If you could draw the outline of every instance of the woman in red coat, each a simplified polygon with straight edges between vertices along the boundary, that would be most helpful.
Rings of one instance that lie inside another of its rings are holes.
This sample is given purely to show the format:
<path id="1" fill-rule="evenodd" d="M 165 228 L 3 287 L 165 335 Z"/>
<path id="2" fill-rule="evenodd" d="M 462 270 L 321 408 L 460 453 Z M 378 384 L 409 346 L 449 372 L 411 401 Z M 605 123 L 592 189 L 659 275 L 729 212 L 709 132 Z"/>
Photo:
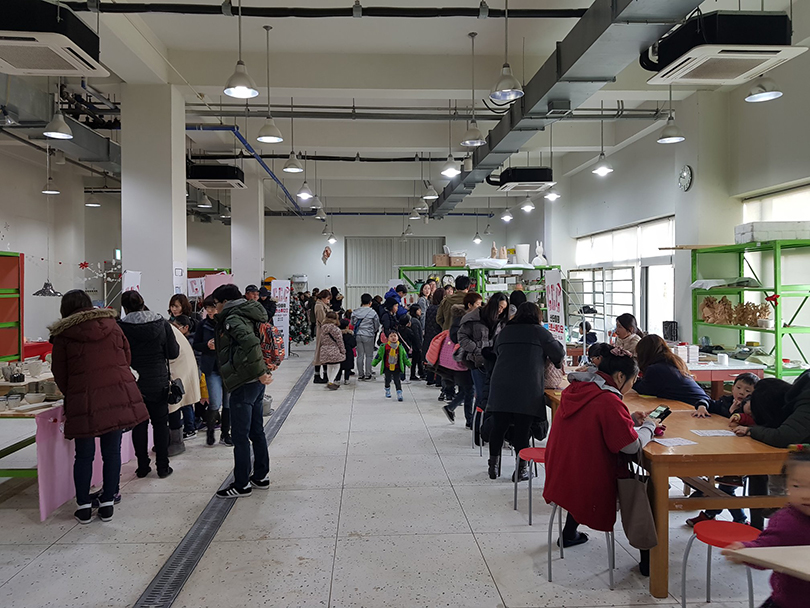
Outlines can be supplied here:
<path id="1" fill-rule="evenodd" d="M 598 531 L 612 531 L 616 520 L 617 504 L 617 483 L 621 462 L 620 453 L 635 454 L 653 438 L 656 422 L 645 413 L 638 412 L 631 414 L 622 400 L 623 395 L 630 391 L 638 373 L 637 365 L 631 353 L 614 347 L 610 352 L 604 355 L 597 371 L 574 372 L 569 375 L 570 386 L 563 391 L 560 404 L 552 424 L 546 451 L 546 477 L 544 497 L 547 502 L 556 504 L 567 511 L 568 515 L 561 541 L 566 548 L 587 542 L 589 536 L 577 531 L 580 523 Z"/>
<path id="2" fill-rule="evenodd" d="M 52 369 L 56 383 L 64 395 L 65 435 L 67 439 L 75 439 L 74 480 L 78 509 L 74 514 L 79 523 L 86 524 L 92 520 L 92 503 L 89 493 L 95 449 L 95 438 L 99 436 L 103 461 L 103 488 L 99 499 L 98 516 L 103 521 L 109 521 L 113 514 L 114 497 L 118 494 L 121 464 L 120 451 L 122 432 L 148 419 L 148 414 L 130 367 L 130 351 L 128 342 L 115 320 L 116 312 L 110 309 L 94 309 L 89 296 L 83 290 L 71 290 L 63 296 L 60 309 L 62 319 L 50 327 L 53 348 Z"/>

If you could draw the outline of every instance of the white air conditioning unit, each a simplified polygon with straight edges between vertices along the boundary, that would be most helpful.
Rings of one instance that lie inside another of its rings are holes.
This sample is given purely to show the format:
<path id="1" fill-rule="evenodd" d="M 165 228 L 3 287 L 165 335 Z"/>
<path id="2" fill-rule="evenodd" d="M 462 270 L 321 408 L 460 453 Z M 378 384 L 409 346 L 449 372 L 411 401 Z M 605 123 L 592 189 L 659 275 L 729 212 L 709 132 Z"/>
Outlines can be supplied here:
<path id="1" fill-rule="evenodd" d="M 691 49 L 651 77 L 647 82 L 654 85 L 740 85 L 750 81 L 764 73 L 805 52 L 808 48 L 791 46 L 701 45 Z"/>
<path id="2" fill-rule="evenodd" d="M 13 75 L 36 76 L 85 77 L 108 77 L 110 73 L 67 36 L 56 33 L 0 31 L 0 72 Z"/>
<path id="3" fill-rule="evenodd" d="M 187 183 L 192 186 L 198 189 L 225 190 L 242 190 L 248 188 L 244 181 L 244 174 L 242 170 L 235 166 L 223 165 L 191 165 L 187 167 Z"/>
<path id="4" fill-rule="evenodd" d="M 545 192 L 556 184 L 551 169 L 547 167 L 513 167 L 504 169 L 496 179 L 494 176 L 487 176 L 486 181 L 491 185 L 496 186 L 498 191 L 503 192 L 514 192 L 537 193 Z"/>

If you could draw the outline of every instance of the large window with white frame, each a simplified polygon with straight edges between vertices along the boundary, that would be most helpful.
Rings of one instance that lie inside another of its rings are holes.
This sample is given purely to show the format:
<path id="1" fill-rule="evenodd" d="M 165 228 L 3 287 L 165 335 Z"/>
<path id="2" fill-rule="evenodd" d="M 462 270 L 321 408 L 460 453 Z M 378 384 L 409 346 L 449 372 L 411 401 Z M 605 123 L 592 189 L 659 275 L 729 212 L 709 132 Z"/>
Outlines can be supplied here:
<path id="1" fill-rule="evenodd" d="M 743 218 L 744 223 L 763 221 L 810 221 L 810 185 L 746 200 L 743 203 Z"/>

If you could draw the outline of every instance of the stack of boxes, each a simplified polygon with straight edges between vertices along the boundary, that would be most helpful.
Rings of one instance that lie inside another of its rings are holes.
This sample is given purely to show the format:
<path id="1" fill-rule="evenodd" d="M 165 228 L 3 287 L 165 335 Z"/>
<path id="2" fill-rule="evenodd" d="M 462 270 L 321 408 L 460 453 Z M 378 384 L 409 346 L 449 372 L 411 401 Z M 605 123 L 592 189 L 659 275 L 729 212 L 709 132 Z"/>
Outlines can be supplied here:
<path id="1" fill-rule="evenodd" d="M 810 222 L 806 221 L 780 222 L 775 221 L 773 222 L 753 222 L 739 225 L 735 227 L 735 244 L 741 244 L 755 242 L 763 242 L 779 240 L 810 240 Z"/>

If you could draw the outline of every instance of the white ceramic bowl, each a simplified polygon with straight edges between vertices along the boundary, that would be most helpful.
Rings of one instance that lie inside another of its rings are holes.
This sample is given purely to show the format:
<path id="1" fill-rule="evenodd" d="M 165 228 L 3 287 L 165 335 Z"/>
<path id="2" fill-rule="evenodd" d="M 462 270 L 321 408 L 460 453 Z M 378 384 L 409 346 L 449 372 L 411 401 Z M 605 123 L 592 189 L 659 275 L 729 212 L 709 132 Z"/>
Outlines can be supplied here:
<path id="1" fill-rule="evenodd" d="M 760 319 L 756 322 L 760 328 L 770 329 L 774 327 L 774 321 L 771 319 Z"/>
<path id="2" fill-rule="evenodd" d="M 29 404 L 35 404 L 42 403 L 46 397 L 46 393 L 27 393 L 25 396 L 25 401 Z"/>

